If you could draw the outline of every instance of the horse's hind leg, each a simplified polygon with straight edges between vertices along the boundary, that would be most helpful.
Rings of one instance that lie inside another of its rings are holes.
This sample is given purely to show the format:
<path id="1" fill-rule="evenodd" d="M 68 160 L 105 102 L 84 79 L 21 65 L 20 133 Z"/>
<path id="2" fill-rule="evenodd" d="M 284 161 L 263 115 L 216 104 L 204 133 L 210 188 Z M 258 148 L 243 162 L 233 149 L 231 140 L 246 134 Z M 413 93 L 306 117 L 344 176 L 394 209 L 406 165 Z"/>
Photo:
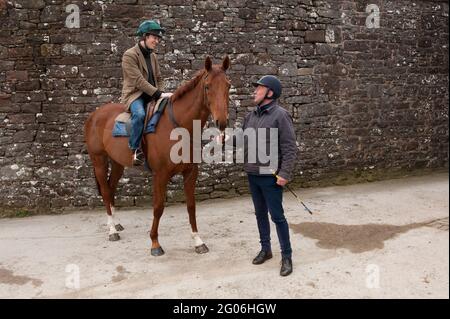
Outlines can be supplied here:
<path id="1" fill-rule="evenodd" d="M 109 228 L 109 241 L 116 241 L 120 239 L 120 237 L 115 227 L 114 217 L 113 212 L 114 212 L 113 201 L 113 193 L 108 183 L 108 159 L 106 155 L 92 155 L 91 157 L 93 164 L 96 180 L 98 184 L 99 190 L 101 195 L 107 212 L 108 218 L 107 224 Z"/>
<path id="2" fill-rule="evenodd" d="M 114 216 L 114 208 L 115 194 L 117 187 L 119 181 L 123 174 L 124 168 L 123 166 L 113 160 L 111 160 L 111 170 L 110 175 L 108 181 L 108 185 L 111 192 L 111 216 Z M 122 231 L 124 230 L 123 226 L 119 223 L 117 223 L 114 228 L 118 231 Z"/>
<path id="3" fill-rule="evenodd" d="M 159 173 L 157 174 L 153 174 L 153 220 L 152 227 L 150 233 L 150 237 L 152 241 L 151 251 L 151 255 L 156 256 L 160 256 L 164 254 L 164 251 L 161 247 L 158 240 L 158 232 L 159 222 L 164 210 L 164 201 L 165 201 L 168 178 L 166 177 L 162 177 L 163 173 Z"/>
<path id="4" fill-rule="evenodd" d="M 200 254 L 206 253 L 210 250 L 208 248 L 201 239 L 198 233 L 196 221 L 196 215 L 195 192 L 195 185 L 198 174 L 198 165 L 193 165 L 190 169 L 183 171 L 184 185 L 184 189 L 186 200 L 187 208 L 189 216 L 189 220 L 191 227 L 192 232 L 191 235 L 194 240 L 195 244 L 195 251 Z"/>

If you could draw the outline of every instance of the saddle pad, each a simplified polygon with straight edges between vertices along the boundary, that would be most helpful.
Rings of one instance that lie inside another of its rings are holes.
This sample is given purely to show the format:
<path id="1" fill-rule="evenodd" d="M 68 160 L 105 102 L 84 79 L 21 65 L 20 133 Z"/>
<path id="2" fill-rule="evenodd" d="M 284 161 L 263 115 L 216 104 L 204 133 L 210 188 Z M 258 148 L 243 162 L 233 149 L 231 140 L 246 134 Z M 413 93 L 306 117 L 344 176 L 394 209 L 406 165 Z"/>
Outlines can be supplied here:
<path id="1" fill-rule="evenodd" d="M 131 119 L 131 113 L 127 112 L 122 112 L 124 113 L 121 113 L 116 117 L 115 122 L 121 122 L 125 123 L 130 121 Z"/>
<path id="2" fill-rule="evenodd" d="M 164 112 L 165 108 L 168 103 L 169 99 L 165 98 L 154 108 L 158 107 L 157 111 L 154 111 L 153 115 L 152 116 L 148 122 L 146 127 L 144 130 L 144 134 L 154 133 L 156 130 L 157 125 L 159 122 L 161 116 Z"/>
<path id="3" fill-rule="evenodd" d="M 112 133 L 113 137 L 130 137 L 131 121 L 131 113 L 127 112 L 122 112 L 116 117 L 115 122 Z M 154 133 L 157 125 L 161 116 L 164 111 L 165 107 L 167 104 L 168 98 L 160 98 L 156 103 L 155 107 L 153 109 L 153 113 L 150 118 L 144 131 L 144 134 L 150 133 Z M 152 108 L 148 107 L 146 111 Z"/>
<path id="4" fill-rule="evenodd" d="M 127 129 L 127 123 L 121 122 L 115 122 L 112 133 L 113 137 L 129 137 L 130 135 L 129 129 Z"/>

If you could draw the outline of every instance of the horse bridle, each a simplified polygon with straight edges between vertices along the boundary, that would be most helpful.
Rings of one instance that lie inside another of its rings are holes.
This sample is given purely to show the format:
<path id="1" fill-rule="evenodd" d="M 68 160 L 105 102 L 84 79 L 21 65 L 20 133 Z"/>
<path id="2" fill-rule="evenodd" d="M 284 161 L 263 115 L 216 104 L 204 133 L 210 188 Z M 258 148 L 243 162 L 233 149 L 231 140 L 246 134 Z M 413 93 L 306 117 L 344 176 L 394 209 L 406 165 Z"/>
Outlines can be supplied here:
<path id="1" fill-rule="evenodd" d="M 171 121 L 175 128 L 179 127 L 179 125 L 176 120 L 174 116 L 173 109 L 173 105 L 171 100 L 169 100 L 169 106 L 168 104 L 169 113 L 169 117 Z M 204 103 L 208 109 L 211 112 L 208 99 L 207 94 L 208 89 L 209 89 L 207 84 L 204 84 Z M 208 77 L 209 74 L 207 73 L 205 77 L 203 78 L 203 82 L 205 82 Z"/>
<path id="2" fill-rule="evenodd" d="M 205 83 L 209 75 L 208 72 L 204 78 L 203 77 L 204 87 L 204 103 L 210 112 L 211 112 L 210 106 L 207 94 L 209 88 L 207 84 Z M 179 125 L 175 119 L 173 111 L 173 104 L 171 100 L 169 100 L 169 106 L 168 104 L 169 113 L 169 117 L 175 128 L 179 127 Z"/>
<path id="3" fill-rule="evenodd" d="M 207 73 L 203 80 L 204 82 L 204 103 L 210 112 L 211 112 L 207 95 L 207 93 L 209 89 L 208 85 L 205 83 L 209 75 L 208 73 Z"/>
<path id="4" fill-rule="evenodd" d="M 207 94 L 209 88 L 207 84 L 204 84 L 204 103 L 210 112 L 211 114 L 211 110 Z M 208 72 L 203 79 L 204 83 L 205 82 L 209 75 Z M 210 123 L 210 119 L 208 119 L 207 122 Z M 209 124 L 206 126 L 209 127 Z M 227 79 L 228 81 L 228 78 Z"/>

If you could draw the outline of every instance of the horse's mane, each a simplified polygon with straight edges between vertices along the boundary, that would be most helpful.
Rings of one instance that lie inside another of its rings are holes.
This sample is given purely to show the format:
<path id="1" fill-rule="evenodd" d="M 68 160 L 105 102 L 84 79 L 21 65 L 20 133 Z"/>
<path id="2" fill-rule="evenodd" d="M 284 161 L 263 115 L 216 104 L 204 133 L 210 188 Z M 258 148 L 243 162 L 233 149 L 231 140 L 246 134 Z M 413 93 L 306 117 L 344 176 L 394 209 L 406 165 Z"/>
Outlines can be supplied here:
<path id="1" fill-rule="evenodd" d="M 175 90 L 171 98 L 172 102 L 182 97 L 188 92 L 190 91 L 201 81 L 202 77 L 206 71 L 204 68 L 196 73 L 192 79 L 187 82 L 183 84 Z"/>

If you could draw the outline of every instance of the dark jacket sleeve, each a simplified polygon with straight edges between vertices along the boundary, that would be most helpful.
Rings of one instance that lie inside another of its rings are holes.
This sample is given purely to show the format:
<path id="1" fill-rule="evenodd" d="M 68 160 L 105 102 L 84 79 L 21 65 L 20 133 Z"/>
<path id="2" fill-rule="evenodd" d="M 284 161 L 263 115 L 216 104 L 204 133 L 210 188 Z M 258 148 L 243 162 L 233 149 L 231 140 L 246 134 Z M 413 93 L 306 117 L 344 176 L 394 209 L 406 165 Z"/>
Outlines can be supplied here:
<path id="1" fill-rule="evenodd" d="M 291 116 L 284 109 L 279 118 L 278 122 L 279 142 L 281 161 L 281 166 L 278 175 L 289 181 L 293 178 L 293 172 L 297 158 L 297 150 L 295 130 L 293 125 L 293 121 Z"/>

